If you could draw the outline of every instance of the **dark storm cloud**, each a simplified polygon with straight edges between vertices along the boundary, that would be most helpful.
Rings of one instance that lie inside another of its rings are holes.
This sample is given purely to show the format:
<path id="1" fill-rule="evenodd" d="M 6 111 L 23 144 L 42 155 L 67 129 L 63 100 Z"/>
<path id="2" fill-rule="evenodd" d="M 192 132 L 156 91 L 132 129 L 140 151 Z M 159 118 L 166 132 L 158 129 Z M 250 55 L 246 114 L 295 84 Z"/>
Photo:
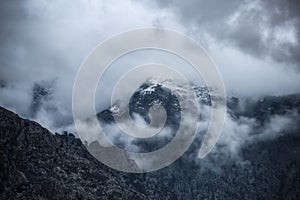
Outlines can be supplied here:
<path id="1" fill-rule="evenodd" d="M 24 19 L 26 16 L 23 10 L 23 4 L 21 3 L 17 0 L 13 0 L 9 1 L 10 0 L 3 0 L 5 1 L 1 1 L 0 12 L 0 28 L 1 26 L 0 39 L 1 45 L 6 42 L 10 35 L 14 34 L 17 28 L 18 27 L 14 25 L 17 23 L 21 24 Z"/>
<path id="2" fill-rule="evenodd" d="M 159 8 L 169 9 L 174 12 L 186 26 L 194 27 L 198 33 L 205 32 L 218 40 L 235 46 L 246 53 L 260 57 L 270 57 L 277 61 L 284 62 L 290 62 L 296 64 L 299 68 L 300 60 L 300 43 L 299 39 L 300 33 L 300 2 L 296 0 L 289 0 L 285 1 L 275 0 L 271 1 L 247 0 L 242 1 L 232 0 L 227 1 L 217 0 L 208 1 L 200 0 L 183 1 L 177 0 L 156 1 Z"/>
<path id="3" fill-rule="evenodd" d="M 1 68 L 0 79 L 1 81 L 6 82 L 6 78 L 7 80 L 9 76 L 8 70 L 3 70 L 8 68 L 9 66 L 9 62 L 11 62 L 11 58 L 6 54 L 5 49 L 9 48 L 9 43 L 12 42 L 12 36 L 17 34 L 17 33 L 21 31 L 20 27 L 25 20 L 26 16 L 23 10 L 23 4 L 16 0 L 8 1 L 9 0 L 5 0 L 1 2 L 0 11 L 0 46 L 1 44 L 0 53 L 0 70 Z"/>

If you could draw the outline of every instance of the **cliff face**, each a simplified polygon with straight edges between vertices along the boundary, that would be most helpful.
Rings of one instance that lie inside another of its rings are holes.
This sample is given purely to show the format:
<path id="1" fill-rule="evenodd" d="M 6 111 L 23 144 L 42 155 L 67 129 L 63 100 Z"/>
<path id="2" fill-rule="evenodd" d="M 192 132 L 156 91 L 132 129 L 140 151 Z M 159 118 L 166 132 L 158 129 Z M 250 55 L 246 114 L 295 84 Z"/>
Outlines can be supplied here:
<path id="1" fill-rule="evenodd" d="M 146 196 L 126 185 L 122 175 L 108 168 L 100 163 L 89 154 L 80 140 L 75 138 L 72 134 L 66 134 L 62 135 L 50 133 L 47 129 L 41 127 L 38 123 L 21 118 L 17 115 L 5 109 L 0 107 L 0 199 L 146 199 Z"/>

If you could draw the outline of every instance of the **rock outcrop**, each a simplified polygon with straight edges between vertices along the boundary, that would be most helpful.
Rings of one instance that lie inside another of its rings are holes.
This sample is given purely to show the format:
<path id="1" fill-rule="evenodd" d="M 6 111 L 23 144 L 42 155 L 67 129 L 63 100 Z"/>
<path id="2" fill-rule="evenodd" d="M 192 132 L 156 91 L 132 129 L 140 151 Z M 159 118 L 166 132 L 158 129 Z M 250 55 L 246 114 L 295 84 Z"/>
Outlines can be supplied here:
<path id="1" fill-rule="evenodd" d="M 89 153 L 79 139 L 75 138 L 74 135 L 66 133 L 61 135 L 51 133 L 36 122 L 20 118 L 18 115 L 0 107 L 0 199 L 8 200 L 23 199 L 148 199 L 145 195 L 135 190 L 126 184 L 121 174 L 104 166 L 93 157 Z"/>

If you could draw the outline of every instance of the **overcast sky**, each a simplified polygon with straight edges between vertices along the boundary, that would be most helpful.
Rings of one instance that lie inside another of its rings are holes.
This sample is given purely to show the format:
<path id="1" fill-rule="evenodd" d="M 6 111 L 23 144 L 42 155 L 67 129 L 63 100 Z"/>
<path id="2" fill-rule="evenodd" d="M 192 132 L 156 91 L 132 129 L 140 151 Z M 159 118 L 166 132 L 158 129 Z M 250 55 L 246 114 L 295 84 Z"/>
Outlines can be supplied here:
<path id="1" fill-rule="evenodd" d="M 47 127 L 65 128 L 72 120 L 71 104 L 72 88 L 77 71 L 84 59 L 94 47 L 105 39 L 121 32 L 136 28 L 154 26 L 169 28 L 186 34 L 195 40 L 204 47 L 219 68 L 225 83 L 226 89 L 229 95 L 233 94 L 241 96 L 254 97 L 295 93 L 299 93 L 300 89 L 300 45 L 300 2 L 296 0 L 281 1 L 231 0 L 226 1 L 218 0 L 203 1 L 199 0 L 182 1 L 178 0 L 170 1 L 165 0 L 149 1 L 125 0 L 121 1 L 113 0 L 80 0 L 76 1 L 60 0 L 45 1 L 33 0 L 2 0 L 0 8 L 0 105 L 10 109 L 24 116 L 35 118 Z M 45 87 L 48 92 L 45 98 L 35 98 L 40 107 L 33 114 L 31 109 L 34 104 L 33 90 L 39 86 Z M 145 58 L 141 54 L 139 59 Z M 128 60 L 123 62 L 132 63 Z"/>

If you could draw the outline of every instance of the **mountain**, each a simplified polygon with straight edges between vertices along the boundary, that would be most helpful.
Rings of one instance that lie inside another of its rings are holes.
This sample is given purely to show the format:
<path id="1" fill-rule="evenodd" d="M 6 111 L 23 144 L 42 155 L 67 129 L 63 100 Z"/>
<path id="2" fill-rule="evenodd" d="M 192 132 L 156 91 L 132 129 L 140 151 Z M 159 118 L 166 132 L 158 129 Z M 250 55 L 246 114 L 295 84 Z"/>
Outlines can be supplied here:
<path id="1" fill-rule="evenodd" d="M 133 94 L 129 102 L 129 112 L 133 118 L 133 113 L 139 114 L 144 119 L 146 123 L 150 124 L 150 118 L 148 115 L 150 107 L 156 104 L 161 104 L 166 110 L 167 115 L 166 126 L 172 126 L 176 129 L 176 123 L 181 120 L 179 115 L 180 109 L 179 101 L 174 93 L 178 94 L 182 94 L 191 85 L 183 85 L 178 83 L 174 86 L 173 81 L 169 80 L 164 81 L 160 80 L 159 81 L 150 79 L 141 85 Z M 195 92 L 197 99 L 200 104 L 207 105 L 211 105 L 211 96 L 207 87 L 203 86 L 194 86 L 194 85 L 190 88 Z M 115 105 L 98 113 L 97 116 L 100 121 L 106 123 L 111 123 L 115 121 L 113 115 L 118 109 L 117 105 Z M 171 84 L 172 88 L 170 90 L 169 88 Z"/>
<path id="2" fill-rule="evenodd" d="M 186 153 L 179 159 L 167 167 L 154 172 L 141 174 L 132 174 L 124 173 L 108 168 L 92 156 L 87 149 L 91 149 L 95 143 L 91 143 L 86 146 L 71 133 L 53 134 L 37 123 L 20 117 L 0 106 L 0 199 L 296 199 L 300 199 L 300 126 L 299 122 L 300 106 L 300 95 L 287 95 L 285 96 L 269 96 L 256 100 L 245 100 L 235 97 L 228 97 L 228 115 L 227 122 L 221 137 L 211 153 L 203 159 L 198 159 L 197 155 L 202 139 L 201 132 Z M 142 85 L 131 98 L 129 107 L 132 117 L 136 113 L 149 123 L 148 109 L 155 103 L 160 102 L 166 108 L 169 119 L 166 126 L 170 126 L 172 130 L 176 130 L 177 121 L 180 117 L 178 102 L 172 91 L 163 85 L 149 82 Z M 206 87 L 194 87 L 200 103 L 205 106 L 210 106 L 210 96 Z M 113 113 L 116 108 L 111 107 L 99 113 L 98 118 L 102 124 L 114 124 Z M 151 142 L 146 145 L 143 141 L 136 141 L 134 145 L 141 145 L 140 151 L 145 151 L 151 149 Z M 135 161 L 127 159 L 135 167 L 139 167 Z M 166 140 L 158 144 L 165 145 Z"/>
<path id="3" fill-rule="evenodd" d="M 98 199 L 148 199 L 145 195 L 135 190 L 126 184 L 121 174 L 105 166 L 92 157 L 78 138 L 71 134 L 66 133 L 61 135 L 51 133 L 36 122 L 20 118 L 19 116 L 1 107 L 0 108 L 0 199 Z"/>
<path id="4" fill-rule="evenodd" d="M 164 194 L 170 192 L 175 194 L 177 199 L 300 199 L 300 119 L 300 95 L 273 96 L 264 97 L 256 101 L 251 99 L 243 99 L 231 96 L 227 98 L 228 116 L 237 126 L 237 140 L 242 139 L 246 140 L 234 153 L 225 151 L 234 147 L 236 141 L 229 140 L 225 134 L 225 140 L 221 137 L 214 149 L 207 157 L 201 160 L 197 158 L 197 152 L 201 145 L 202 138 L 200 133 L 187 152 L 170 166 L 155 172 L 148 173 L 143 176 L 132 174 L 128 176 L 127 182 L 138 187 L 149 187 Z M 180 109 L 178 102 L 170 90 L 162 84 L 152 83 L 144 83 L 133 95 L 129 102 L 130 113 L 137 113 L 149 124 L 148 110 L 155 103 L 161 103 L 170 114 L 172 112 L 170 123 L 175 133 L 177 127 L 176 123 L 180 117 L 179 113 Z M 193 91 L 197 94 L 199 104 L 207 106 L 211 106 L 211 97 L 207 87 L 193 87 Z M 97 114 L 100 123 L 115 124 L 113 117 L 116 106 L 100 112 Z M 136 140 L 135 144 L 143 150 L 152 150 L 144 141 Z M 244 127 L 248 128 L 248 123 L 252 125 L 245 138 L 242 134 Z M 184 90 L 184 88 L 177 85 L 176 90 Z M 230 137 L 236 138 L 236 134 Z M 165 192 L 163 188 L 168 188 Z"/>

